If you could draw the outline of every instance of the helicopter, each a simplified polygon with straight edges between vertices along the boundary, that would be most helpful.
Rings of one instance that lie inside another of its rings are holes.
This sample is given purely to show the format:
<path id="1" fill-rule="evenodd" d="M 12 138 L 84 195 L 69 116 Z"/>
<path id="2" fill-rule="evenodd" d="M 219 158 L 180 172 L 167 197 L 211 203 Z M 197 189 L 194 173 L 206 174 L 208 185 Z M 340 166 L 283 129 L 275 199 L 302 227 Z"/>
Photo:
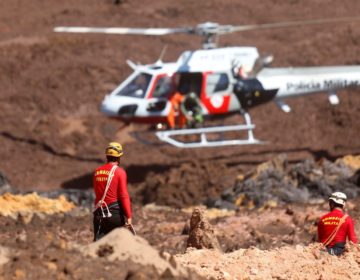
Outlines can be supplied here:
<path id="1" fill-rule="evenodd" d="M 331 66 L 274 68 L 269 66 L 273 60 L 272 55 L 260 56 L 257 48 L 252 46 L 216 47 L 219 35 L 250 30 L 274 28 L 357 20 L 360 18 L 334 18 L 332 19 L 322 19 L 236 26 L 232 25 L 222 25 L 212 22 L 201 23 L 194 27 L 174 28 L 134 28 L 112 27 L 107 28 L 91 27 L 69 27 L 61 26 L 54 28 L 54 32 L 121 34 L 160 36 L 177 33 L 184 33 L 203 37 L 203 45 L 201 49 L 190 51 L 184 51 L 175 62 L 163 63 L 161 58 L 153 64 L 141 65 L 128 60 L 128 64 L 134 72 L 121 83 L 109 94 L 104 97 L 101 106 L 101 110 L 106 116 L 120 120 L 127 123 L 131 122 L 152 124 L 159 128 L 155 133 L 160 140 L 180 148 L 216 147 L 220 146 L 257 144 L 264 143 L 255 138 L 253 132 L 255 128 L 248 111 L 252 108 L 271 101 L 275 102 L 283 112 L 290 113 L 291 107 L 284 102 L 288 98 L 317 93 L 326 93 L 331 105 L 336 105 L 340 102 L 336 92 L 341 89 L 360 86 L 360 66 Z M 225 116 L 230 114 L 239 113 L 244 117 L 245 123 L 233 125 L 174 129 L 166 129 L 167 119 L 171 106 L 170 98 L 177 91 L 184 95 L 192 92 L 196 94 L 201 104 L 201 112 L 204 117 L 210 117 Z M 224 139 L 223 133 L 242 131 L 246 133 L 242 139 Z M 183 140 L 183 135 L 197 135 L 196 140 L 187 141 Z M 220 137 L 210 137 L 217 133 Z"/>

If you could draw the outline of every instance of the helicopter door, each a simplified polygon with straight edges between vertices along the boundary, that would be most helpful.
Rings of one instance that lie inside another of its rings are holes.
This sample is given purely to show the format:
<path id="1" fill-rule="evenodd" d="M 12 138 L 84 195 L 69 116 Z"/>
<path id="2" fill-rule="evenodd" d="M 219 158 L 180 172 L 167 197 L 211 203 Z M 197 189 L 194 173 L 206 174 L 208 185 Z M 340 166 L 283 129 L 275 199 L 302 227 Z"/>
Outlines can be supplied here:
<path id="1" fill-rule="evenodd" d="M 201 94 L 201 100 L 208 110 L 210 114 L 220 114 L 227 113 L 229 109 L 230 99 L 230 82 L 229 77 L 227 73 L 213 73 L 209 72 L 204 74 L 204 83 L 203 90 Z"/>

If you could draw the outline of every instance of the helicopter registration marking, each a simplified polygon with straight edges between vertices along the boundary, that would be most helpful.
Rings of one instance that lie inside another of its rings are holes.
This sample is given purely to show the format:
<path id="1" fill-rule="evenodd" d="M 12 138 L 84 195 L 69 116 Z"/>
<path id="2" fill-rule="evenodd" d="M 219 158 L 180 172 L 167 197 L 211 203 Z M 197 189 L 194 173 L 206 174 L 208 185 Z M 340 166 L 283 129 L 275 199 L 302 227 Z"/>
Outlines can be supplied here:
<path id="1" fill-rule="evenodd" d="M 212 96 L 210 100 L 211 103 L 214 108 L 220 108 L 222 105 L 224 101 L 224 97 L 219 95 L 214 95 L 216 96 Z"/>

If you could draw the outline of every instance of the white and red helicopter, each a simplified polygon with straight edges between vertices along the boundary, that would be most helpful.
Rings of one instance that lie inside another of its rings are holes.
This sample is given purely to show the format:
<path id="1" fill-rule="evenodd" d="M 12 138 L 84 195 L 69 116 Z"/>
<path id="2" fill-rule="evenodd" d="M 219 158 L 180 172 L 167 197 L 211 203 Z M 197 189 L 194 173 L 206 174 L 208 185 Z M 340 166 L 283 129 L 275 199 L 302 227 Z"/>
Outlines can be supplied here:
<path id="1" fill-rule="evenodd" d="M 191 91 L 197 94 L 201 102 L 202 116 L 221 116 L 239 112 L 244 116 L 245 124 L 210 127 L 190 128 L 171 130 L 160 130 L 155 133 L 160 140 L 182 148 L 210 147 L 232 145 L 257 144 L 261 142 L 254 137 L 253 132 L 255 126 L 251 121 L 248 109 L 273 100 L 285 112 L 290 112 L 291 108 L 284 102 L 287 98 L 322 92 L 327 94 L 330 103 L 335 106 L 339 101 L 336 91 L 344 88 L 360 86 L 360 66 L 297 67 L 285 68 L 273 68 L 268 66 L 272 60 L 272 56 L 261 57 L 256 47 L 235 47 L 217 48 L 215 43 L 218 36 L 229 33 L 257 29 L 274 28 L 310 24 L 316 24 L 340 21 L 359 20 L 359 18 L 339 18 L 266 24 L 233 26 L 207 22 L 194 27 L 180 28 L 105 28 L 83 27 L 55 27 L 54 32 L 121 34 L 146 35 L 158 36 L 177 33 L 185 33 L 197 35 L 204 37 L 203 49 L 183 52 L 176 62 L 164 63 L 160 60 L 150 65 L 140 65 L 127 61 L 133 72 L 130 76 L 109 94 L 105 96 L 100 109 L 105 115 L 127 122 L 134 122 L 156 124 L 165 124 L 171 105 L 168 98 L 177 90 L 185 94 Z M 217 138 L 209 140 L 209 135 L 226 133 L 232 131 L 247 131 L 245 139 L 229 139 Z M 183 141 L 179 135 L 191 135 L 198 134 L 197 141 Z"/>

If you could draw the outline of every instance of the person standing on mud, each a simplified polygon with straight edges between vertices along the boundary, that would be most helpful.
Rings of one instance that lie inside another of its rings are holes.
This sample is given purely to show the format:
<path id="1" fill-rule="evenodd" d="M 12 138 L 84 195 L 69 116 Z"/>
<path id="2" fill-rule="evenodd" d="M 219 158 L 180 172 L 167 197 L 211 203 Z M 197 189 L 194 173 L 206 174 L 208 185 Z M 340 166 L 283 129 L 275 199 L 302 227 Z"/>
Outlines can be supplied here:
<path id="1" fill-rule="evenodd" d="M 329 202 L 330 212 L 320 218 L 318 225 L 318 238 L 319 242 L 323 243 L 327 250 L 331 255 L 340 255 L 344 252 L 345 248 L 346 241 L 347 237 L 352 243 L 357 244 L 357 238 L 354 229 L 354 225 L 353 221 L 351 217 L 344 213 L 344 208 L 347 197 L 345 193 L 339 192 L 333 192 L 329 198 Z"/>
<path id="2" fill-rule="evenodd" d="M 107 162 L 106 164 L 99 167 L 95 170 L 93 177 L 93 185 L 95 196 L 95 209 L 93 213 L 94 237 L 94 241 L 98 240 L 112 230 L 116 228 L 125 226 L 132 229 L 132 218 L 130 198 L 127 188 L 127 175 L 124 169 L 120 167 L 120 159 L 123 155 L 122 145 L 116 142 L 110 142 L 105 151 Z"/>

